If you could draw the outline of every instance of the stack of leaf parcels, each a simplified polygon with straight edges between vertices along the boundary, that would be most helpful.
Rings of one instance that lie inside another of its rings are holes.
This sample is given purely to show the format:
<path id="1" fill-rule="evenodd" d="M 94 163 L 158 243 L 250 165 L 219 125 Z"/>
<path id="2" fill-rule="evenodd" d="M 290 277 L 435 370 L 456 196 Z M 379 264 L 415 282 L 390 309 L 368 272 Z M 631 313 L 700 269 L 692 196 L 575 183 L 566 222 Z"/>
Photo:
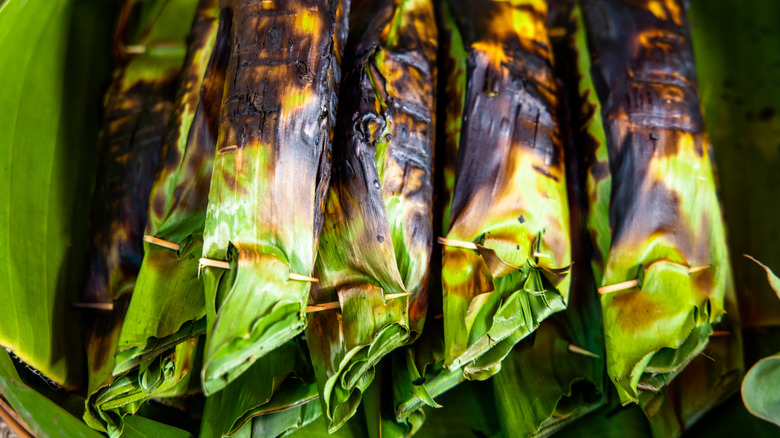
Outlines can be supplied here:
<path id="1" fill-rule="evenodd" d="M 448 423 L 480 436 L 544 436 L 567 430 L 577 433 L 633 427 L 641 436 L 680 436 L 709 410 L 735 393 L 745 369 L 737 296 L 744 299 L 734 280 L 718 197 L 712 149 L 704 126 L 686 0 L 123 0 L 114 37 L 114 72 L 106 94 L 85 257 L 87 266 L 77 303 L 85 331 L 88 378 L 50 363 L 53 352 L 12 340 L 6 325 L 0 326 L 0 340 L 11 355 L 0 354 L 0 389 L 15 387 L 14 359 L 48 375 L 51 383 L 84 393 L 73 405 L 84 406 L 83 422 L 112 438 L 145 430 L 140 417 L 188 416 L 177 424 L 205 437 L 280 437 L 284 436 L 407 437 Z M 762 394 L 748 399 L 762 417 L 772 419 Z M 12 313 L 23 305 L 22 290 L 9 292 Z M 762 367 L 751 375 L 750 388 L 768 372 Z M 45 426 L 35 433 L 58 434 Z"/>

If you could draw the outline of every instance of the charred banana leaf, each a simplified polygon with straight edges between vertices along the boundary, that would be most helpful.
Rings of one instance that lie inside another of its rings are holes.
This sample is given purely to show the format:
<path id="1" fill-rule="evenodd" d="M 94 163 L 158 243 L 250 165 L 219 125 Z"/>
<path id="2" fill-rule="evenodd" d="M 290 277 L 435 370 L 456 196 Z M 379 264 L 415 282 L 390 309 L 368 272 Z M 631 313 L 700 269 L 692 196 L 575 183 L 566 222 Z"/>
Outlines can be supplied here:
<path id="1" fill-rule="evenodd" d="M 228 69 L 205 227 L 202 265 L 206 294 L 207 318 L 207 338 L 202 381 L 205 394 L 213 394 L 238 376 L 256 360 L 293 338 L 305 328 L 305 311 L 323 217 L 324 198 L 330 175 L 331 134 L 335 119 L 336 95 L 340 74 L 341 51 L 346 37 L 346 18 L 349 2 L 340 0 L 303 0 L 275 1 L 235 0 L 231 40 L 233 44 Z"/>
<path id="2" fill-rule="evenodd" d="M 127 64 L 118 70 L 107 96 L 106 111 L 98 160 L 98 171 L 93 201 L 88 249 L 89 257 L 87 282 L 81 299 L 86 303 L 109 303 L 126 293 L 132 292 L 143 256 L 143 230 L 146 223 L 149 196 L 163 143 L 184 55 L 182 40 L 186 35 L 193 15 L 195 0 L 174 0 L 159 12 L 163 15 L 141 27 L 142 35 L 134 46 L 143 48 L 144 53 L 131 58 Z M 164 27 L 159 24 L 174 10 L 185 24 Z M 131 8 L 135 2 L 128 1 L 125 7 Z"/>
<path id="3" fill-rule="evenodd" d="M 334 174 L 326 201 L 326 214 L 315 272 L 320 281 L 312 287 L 310 302 L 312 309 L 306 334 L 320 392 L 322 407 L 331 431 L 335 431 L 353 415 L 374 375 L 374 367 L 383 356 L 418 336 L 425 321 L 433 232 L 432 206 L 433 190 L 433 153 L 435 94 L 435 63 L 437 39 L 433 5 L 429 0 L 389 0 L 380 2 L 353 2 L 350 16 L 351 38 L 346 50 L 345 75 L 341 90 L 340 113 L 334 145 Z M 338 303 L 339 309 L 325 310 L 324 303 Z"/>
<path id="4" fill-rule="evenodd" d="M 120 385 L 113 376 L 114 356 L 121 328 L 139 269 L 143 250 L 141 246 L 149 195 L 175 92 L 175 86 L 184 58 L 183 41 L 189 31 L 196 5 L 195 0 L 171 0 L 156 9 L 147 22 L 141 22 L 139 37 L 133 41 L 135 46 L 144 48 L 142 54 L 133 55 L 117 73 L 107 97 L 107 107 L 99 159 L 100 169 L 93 208 L 93 217 L 90 247 L 90 271 L 84 295 L 85 303 L 107 303 L 112 310 L 95 314 L 87 332 L 87 351 L 89 378 L 85 420 L 91 427 L 108 432 L 114 437 L 122 431 L 121 415 L 103 414 L 114 407 L 98 407 L 98 398 L 117 395 L 115 384 Z M 176 379 L 170 372 L 162 375 L 160 386 L 171 386 Z M 135 378 L 127 377 L 136 384 L 133 391 L 142 389 L 135 370 Z M 128 2 L 125 7 L 132 8 L 135 2 Z"/>
<path id="5" fill-rule="evenodd" d="M 593 267 L 601 298 L 606 344 L 608 373 L 623 403 L 640 401 L 644 391 L 658 392 L 704 349 L 715 324 L 724 314 L 724 296 L 732 280 L 722 218 L 713 179 L 710 147 L 702 123 L 690 37 L 683 2 L 676 0 L 619 1 L 615 0 L 583 0 L 582 5 L 588 45 L 579 54 L 580 92 L 585 100 L 585 129 L 592 138 L 585 152 L 589 203 L 588 224 L 594 244 Z"/>
<path id="6" fill-rule="evenodd" d="M 205 300 L 202 285 L 198 278 L 198 260 L 202 253 L 202 239 L 217 133 L 220 108 L 229 49 L 230 9 L 225 9 L 220 20 L 219 0 L 200 0 L 192 30 L 185 65 L 161 157 L 161 163 L 151 192 L 145 237 L 145 254 L 119 340 L 114 373 L 119 374 L 170 348 L 185 339 L 205 332 Z"/>
<path id="7" fill-rule="evenodd" d="M 442 271 L 445 345 L 445 365 L 450 371 L 461 367 L 469 379 L 484 379 L 496 373 L 502 360 L 516 343 L 535 330 L 543 319 L 565 308 L 568 296 L 571 258 L 568 205 L 563 155 L 563 141 L 558 124 L 556 86 L 552 71 L 552 52 L 545 25 L 547 6 L 545 1 L 472 1 L 451 3 L 468 52 L 466 96 L 449 230 L 446 236 Z"/>
<path id="8" fill-rule="evenodd" d="M 572 282 L 567 309 L 548 318 L 532 335 L 515 346 L 503 363 L 501 372 L 492 378 L 499 421 L 505 436 L 549 436 L 606 403 L 605 357 L 601 309 L 588 261 L 590 256 L 589 236 L 584 231 L 586 201 L 578 170 L 576 142 L 570 130 L 566 128 L 566 165 L 572 229 L 572 248 L 574 260 L 572 267 Z M 561 48 L 565 58 L 574 52 Z M 567 107 L 561 106 L 561 114 L 568 114 Z"/>
<path id="9" fill-rule="evenodd" d="M 441 212 L 441 219 L 434 218 L 434 228 L 438 236 L 449 227 L 449 215 L 454 185 L 465 95 L 467 54 L 462 39 L 447 2 L 440 2 L 436 5 L 439 33 L 439 48 L 437 60 L 439 74 L 437 82 L 437 119 L 436 136 L 437 146 L 434 178 L 437 192 L 434 197 L 434 214 Z M 443 324 L 440 270 L 440 259 L 436 257 L 432 260 L 433 268 L 431 274 L 428 311 L 423 332 L 416 342 L 393 353 L 392 380 L 394 404 L 396 416 L 399 421 L 418 414 L 422 406 L 441 407 L 433 399 L 460 383 L 464 378 L 461 369 L 451 371 L 444 368 L 444 328 Z"/>

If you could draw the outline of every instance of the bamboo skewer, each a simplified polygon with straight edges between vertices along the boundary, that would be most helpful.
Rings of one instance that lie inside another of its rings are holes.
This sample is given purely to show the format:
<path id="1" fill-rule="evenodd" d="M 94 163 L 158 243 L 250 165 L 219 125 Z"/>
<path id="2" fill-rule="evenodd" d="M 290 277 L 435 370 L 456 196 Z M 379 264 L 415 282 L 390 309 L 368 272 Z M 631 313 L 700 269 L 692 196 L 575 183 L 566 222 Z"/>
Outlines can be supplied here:
<path id="1" fill-rule="evenodd" d="M 569 344 L 567 348 L 569 352 L 593 358 L 600 358 L 600 356 L 594 353 L 573 344 Z"/>
<path id="2" fill-rule="evenodd" d="M 110 311 L 113 310 L 113 303 L 98 303 L 80 302 L 76 302 L 71 304 L 73 308 L 81 309 L 100 310 Z"/>
<path id="3" fill-rule="evenodd" d="M 631 289 L 638 286 L 638 280 L 636 279 L 626 281 L 610 285 L 604 286 L 598 288 L 598 294 L 608 294 L 614 292 Z M 702 266 L 690 267 L 689 266 L 688 271 L 689 275 L 709 269 L 713 266 L 711 265 L 700 265 Z"/>
<path id="4" fill-rule="evenodd" d="M 161 239 L 155 237 L 150 235 L 145 235 L 144 240 L 149 243 L 167 248 L 172 250 L 177 251 L 181 248 L 181 245 Z"/>
<path id="5" fill-rule="evenodd" d="M 332 310 L 340 308 L 340 304 L 337 302 L 330 302 L 307 306 L 306 313 L 310 313 L 328 310 Z M 230 269 L 230 265 L 229 262 L 204 258 L 200 258 L 199 263 L 201 268 L 204 266 L 209 266 L 224 269 Z M 291 280 L 296 281 L 319 282 L 316 278 L 294 273 L 290 273 L 288 279 Z M 404 293 L 387 294 L 384 299 L 388 300 L 408 296 L 414 294 L 410 292 Z"/>
<path id="6" fill-rule="evenodd" d="M 477 245 L 472 242 L 468 242 L 449 239 L 443 237 L 439 237 L 438 240 L 439 243 L 448 246 L 477 250 Z"/>
<path id="7" fill-rule="evenodd" d="M 306 313 L 310 313 L 322 311 L 327 310 L 334 310 L 340 308 L 340 302 L 330 302 L 324 303 L 311 305 L 307 307 Z M 410 291 L 406 293 L 401 293 L 389 294 L 384 297 L 387 300 L 413 295 Z"/>

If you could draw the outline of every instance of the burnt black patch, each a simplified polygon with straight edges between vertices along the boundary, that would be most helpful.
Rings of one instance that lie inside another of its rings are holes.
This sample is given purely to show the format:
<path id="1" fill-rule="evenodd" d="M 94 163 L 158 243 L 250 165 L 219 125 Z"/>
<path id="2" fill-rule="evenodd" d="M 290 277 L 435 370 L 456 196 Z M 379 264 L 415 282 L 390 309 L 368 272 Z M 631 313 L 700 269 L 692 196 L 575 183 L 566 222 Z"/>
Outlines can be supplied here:
<path id="1" fill-rule="evenodd" d="M 413 385 L 418 386 L 423 385 L 426 381 L 427 380 L 423 377 L 419 377 L 412 382 Z"/>
<path id="2" fill-rule="evenodd" d="M 758 116 L 760 120 L 765 121 L 769 121 L 775 114 L 775 109 L 771 107 L 767 106 L 761 109 Z"/>

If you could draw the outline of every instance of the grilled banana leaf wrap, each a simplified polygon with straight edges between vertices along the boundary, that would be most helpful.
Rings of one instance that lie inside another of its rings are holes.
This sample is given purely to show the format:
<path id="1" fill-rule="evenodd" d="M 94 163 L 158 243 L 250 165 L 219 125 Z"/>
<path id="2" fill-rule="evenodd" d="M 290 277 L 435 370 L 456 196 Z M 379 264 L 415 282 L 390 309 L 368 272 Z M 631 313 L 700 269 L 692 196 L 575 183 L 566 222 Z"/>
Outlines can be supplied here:
<path id="1" fill-rule="evenodd" d="M 128 372 L 114 378 L 108 386 L 102 387 L 89 396 L 83 418 L 88 425 L 107 434 L 112 438 L 120 437 L 124 429 L 123 416 L 130 414 L 135 414 L 144 403 L 153 398 L 174 397 L 184 395 L 188 390 L 193 373 L 191 371 L 196 363 L 196 354 L 200 338 L 191 338 L 142 363 Z"/>
<path id="2" fill-rule="evenodd" d="M 246 370 L 252 363 L 302 332 L 306 322 L 305 312 L 311 281 L 304 278 L 312 275 L 323 217 L 324 199 L 330 177 L 331 137 L 335 119 L 337 86 L 340 79 L 341 52 L 346 36 L 346 15 L 349 3 L 336 0 L 298 0 L 258 2 L 254 0 L 234 0 L 231 49 L 205 224 L 202 271 L 206 294 L 207 334 L 202 381 L 204 392 L 208 395 L 215 393 Z"/>
<path id="3" fill-rule="evenodd" d="M 499 422 L 505 436 L 550 436 L 580 418 L 596 410 L 607 402 L 607 385 L 601 309 L 589 263 L 591 248 L 585 225 L 587 203 L 579 158 L 578 139 L 571 123 L 571 102 L 576 105 L 575 88 L 570 93 L 564 84 L 560 95 L 567 97 L 560 106 L 565 141 L 566 169 L 572 231 L 572 281 L 567 309 L 548 318 L 533 334 L 516 345 L 503 363 L 501 372 L 492 378 Z M 556 53 L 561 64 L 557 70 L 560 77 L 576 85 L 576 72 L 570 67 L 575 59 L 570 37 L 556 42 Z"/>
<path id="4" fill-rule="evenodd" d="M 434 169 L 435 192 L 434 199 L 434 229 L 437 235 L 441 235 L 441 229 L 448 229 L 449 215 L 454 184 L 465 94 L 467 54 L 447 1 L 436 4 L 439 41 L 437 61 L 438 72 L 437 83 L 436 148 Z M 392 356 L 392 383 L 395 415 L 400 421 L 421 414 L 423 406 L 440 407 L 433 398 L 452 388 L 463 380 L 463 372 L 459 369 L 451 371 L 443 367 L 444 353 L 444 334 L 439 257 L 433 257 L 432 264 L 428 308 L 423 333 L 414 343 L 395 351 Z M 433 251 L 441 251 L 435 247 Z"/>
<path id="5" fill-rule="evenodd" d="M 150 48 L 145 54 L 134 56 L 117 70 L 106 97 L 105 113 L 98 156 L 98 169 L 92 207 L 88 252 L 88 269 L 86 285 L 81 300 L 86 303 L 109 303 L 126 293 L 132 292 L 143 257 L 143 232 L 146 222 L 149 195 L 151 190 L 183 61 L 181 25 L 164 30 L 154 26 L 154 21 L 141 26 L 138 44 L 147 44 Z M 195 0 L 176 0 L 166 10 L 178 9 L 184 21 L 191 23 Z M 153 50 L 154 45 L 162 40 L 174 40 L 178 36 L 179 44 L 168 41 L 168 50 Z"/>
<path id="6" fill-rule="evenodd" d="M 229 50 L 230 10 L 226 8 L 220 15 L 219 0 L 201 0 L 196 14 L 178 93 L 171 115 L 166 141 L 161 153 L 161 161 L 151 193 L 145 235 L 145 255 L 119 340 L 114 374 L 121 373 L 191 337 L 205 332 L 205 301 L 202 284 L 198 278 L 198 261 L 202 253 L 202 237 L 218 127 L 219 113 Z"/>
<path id="7" fill-rule="evenodd" d="M 338 307 L 310 313 L 306 336 L 320 391 L 322 407 L 331 431 L 335 431 L 355 413 L 363 393 L 374 378 L 374 365 L 388 353 L 417 337 L 425 321 L 433 232 L 432 206 L 433 190 L 433 155 L 437 34 L 433 6 L 429 0 L 354 1 L 350 15 L 351 34 L 345 54 L 344 79 L 341 89 L 339 118 L 334 143 L 334 171 L 326 202 L 326 212 L 315 273 L 319 281 L 312 288 L 309 304 L 316 310 L 322 303 L 338 303 Z"/>
<path id="8" fill-rule="evenodd" d="M 587 43 L 579 52 L 580 93 L 586 103 L 582 111 L 590 141 L 585 145 L 586 189 L 589 201 L 588 226 L 595 250 L 591 261 L 601 298 L 606 343 L 607 369 L 623 403 L 639 401 L 644 391 L 657 392 L 705 348 L 714 324 L 724 315 L 724 298 L 731 276 L 723 222 L 713 177 L 710 146 L 702 123 L 690 37 L 683 3 L 678 1 L 594 1 L 582 1 Z"/>
<path id="9" fill-rule="evenodd" d="M 262 430 L 261 437 L 275 437 L 290 429 L 294 430 L 307 424 L 319 417 L 321 413 L 314 373 L 308 354 L 305 342 L 301 337 L 297 337 L 259 359 L 241 375 L 217 393 L 206 399 L 201 422 L 200 436 L 205 437 L 221 437 L 231 435 L 242 429 Z"/>
<path id="10" fill-rule="evenodd" d="M 472 1 L 450 3 L 468 51 L 466 95 L 449 229 L 445 239 L 442 271 L 445 350 L 445 365 L 450 371 L 461 367 L 468 379 L 484 379 L 499 371 L 501 361 L 518 341 L 530 334 L 551 314 L 565 309 L 569 291 L 571 255 L 569 228 L 569 216 L 563 155 L 563 142 L 556 115 L 558 99 L 552 69 L 552 54 L 545 24 L 547 7 L 544 1 Z"/>
<path id="11" fill-rule="evenodd" d="M 122 416 L 135 410 L 158 389 L 173 387 L 181 379 L 169 371 L 159 374 L 162 359 L 144 364 L 127 375 L 113 376 L 114 358 L 121 328 L 143 256 L 142 237 L 146 218 L 149 194 L 175 95 L 177 82 L 184 59 L 183 41 L 189 31 L 196 5 L 195 0 L 175 0 L 162 5 L 148 21 L 138 23 L 138 37 L 133 43 L 147 47 L 145 53 L 132 56 L 118 69 L 108 93 L 99 161 L 99 169 L 93 206 L 89 253 L 89 273 L 83 299 L 87 303 L 112 303 L 112 310 L 93 313 L 88 323 L 86 338 L 89 379 L 84 419 L 87 424 L 114 437 L 122 432 Z M 125 7 L 132 8 L 134 2 L 128 2 Z M 188 367 L 180 367 L 181 373 Z"/>

